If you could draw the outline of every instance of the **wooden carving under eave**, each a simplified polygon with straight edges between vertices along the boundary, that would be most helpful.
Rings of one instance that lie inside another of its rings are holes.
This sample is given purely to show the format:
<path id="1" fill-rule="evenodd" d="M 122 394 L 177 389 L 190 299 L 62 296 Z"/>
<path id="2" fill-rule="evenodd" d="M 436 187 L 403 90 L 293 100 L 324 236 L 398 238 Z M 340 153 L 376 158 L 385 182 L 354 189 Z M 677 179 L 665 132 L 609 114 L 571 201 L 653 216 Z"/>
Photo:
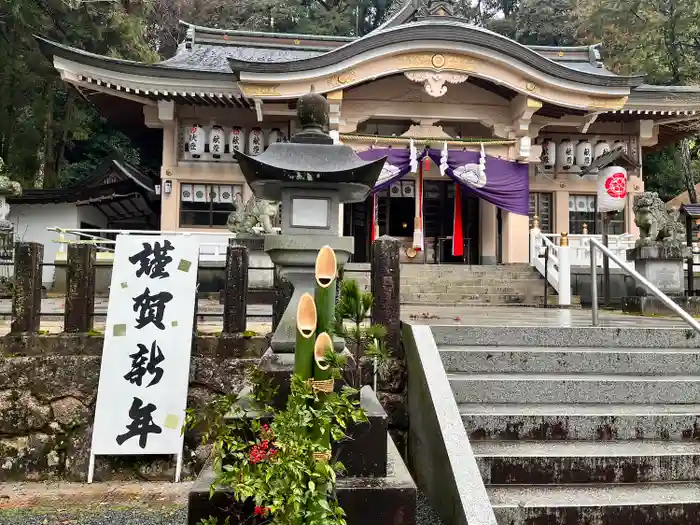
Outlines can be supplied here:
<path id="1" fill-rule="evenodd" d="M 238 83 L 239 87 L 244 94 L 248 97 L 263 96 L 281 96 L 279 89 L 279 84 L 271 85 L 261 85 Z"/>
<path id="2" fill-rule="evenodd" d="M 317 313 L 314 298 L 310 293 L 305 293 L 300 299 L 297 310 L 297 329 L 300 335 L 306 339 L 310 339 L 313 336 L 316 329 L 317 317 Z"/>

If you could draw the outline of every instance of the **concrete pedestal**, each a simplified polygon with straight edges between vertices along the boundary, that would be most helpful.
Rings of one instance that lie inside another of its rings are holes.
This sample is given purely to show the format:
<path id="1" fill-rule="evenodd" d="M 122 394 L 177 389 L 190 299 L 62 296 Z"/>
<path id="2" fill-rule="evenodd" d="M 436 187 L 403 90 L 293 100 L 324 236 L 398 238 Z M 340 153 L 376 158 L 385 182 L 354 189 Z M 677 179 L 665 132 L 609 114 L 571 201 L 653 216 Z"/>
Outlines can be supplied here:
<path id="1" fill-rule="evenodd" d="M 320 249 L 327 244 L 334 249 L 338 264 L 343 266 L 347 261 L 354 250 L 354 238 L 329 235 L 271 235 L 265 237 L 265 250 L 273 262 L 280 267 L 280 277 L 291 283 L 294 289 L 291 299 L 271 339 L 271 349 L 276 353 L 294 353 L 296 342 L 296 317 L 299 300 L 304 293 L 314 293 L 315 285 L 314 274 L 316 258 Z M 334 338 L 334 348 L 336 352 L 341 352 L 344 347 L 344 340 Z"/>
<path id="2" fill-rule="evenodd" d="M 634 260 L 636 270 L 645 278 L 680 306 L 686 309 L 690 306 L 685 295 L 686 287 L 684 268 L 684 262 L 690 255 L 690 249 L 684 246 L 671 246 L 657 243 L 649 246 L 639 246 L 632 250 L 628 250 L 628 260 Z M 634 295 L 623 299 L 623 310 L 632 313 L 640 313 L 650 315 L 666 315 L 674 313 L 643 286 L 636 281 Z"/>

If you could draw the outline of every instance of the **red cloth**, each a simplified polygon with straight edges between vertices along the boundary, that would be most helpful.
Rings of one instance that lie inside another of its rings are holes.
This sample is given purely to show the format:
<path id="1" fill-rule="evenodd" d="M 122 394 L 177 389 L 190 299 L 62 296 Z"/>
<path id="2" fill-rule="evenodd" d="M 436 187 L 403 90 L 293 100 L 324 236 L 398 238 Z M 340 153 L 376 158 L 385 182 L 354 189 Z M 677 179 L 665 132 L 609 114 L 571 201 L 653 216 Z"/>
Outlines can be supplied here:
<path id="1" fill-rule="evenodd" d="M 378 205 L 376 192 L 373 195 L 372 207 L 371 220 L 371 233 L 370 231 L 371 238 L 371 242 L 374 242 L 376 239 L 376 230 L 377 230 L 376 226 L 378 218 L 377 215 L 377 207 Z"/>
<path id="2" fill-rule="evenodd" d="M 459 184 L 455 182 L 455 204 L 454 209 L 453 232 L 453 246 L 452 255 L 456 257 L 462 257 L 464 254 L 463 227 L 462 218 L 462 198 Z"/>

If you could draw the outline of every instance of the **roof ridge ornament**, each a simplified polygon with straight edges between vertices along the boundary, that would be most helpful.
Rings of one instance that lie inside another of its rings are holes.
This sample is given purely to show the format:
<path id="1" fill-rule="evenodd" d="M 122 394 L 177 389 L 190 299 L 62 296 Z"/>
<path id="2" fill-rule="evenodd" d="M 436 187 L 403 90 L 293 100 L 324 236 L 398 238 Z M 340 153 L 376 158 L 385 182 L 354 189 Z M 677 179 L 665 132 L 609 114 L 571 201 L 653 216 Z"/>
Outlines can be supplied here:
<path id="1" fill-rule="evenodd" d="M 455 9 L 452 1 L 448 0 L 414 0 L 414 4 L 416 7 L 416 19 L 419 20 L 427 18 L 448 18 L 463 19 L 459 16 L 455 16 Z"/>

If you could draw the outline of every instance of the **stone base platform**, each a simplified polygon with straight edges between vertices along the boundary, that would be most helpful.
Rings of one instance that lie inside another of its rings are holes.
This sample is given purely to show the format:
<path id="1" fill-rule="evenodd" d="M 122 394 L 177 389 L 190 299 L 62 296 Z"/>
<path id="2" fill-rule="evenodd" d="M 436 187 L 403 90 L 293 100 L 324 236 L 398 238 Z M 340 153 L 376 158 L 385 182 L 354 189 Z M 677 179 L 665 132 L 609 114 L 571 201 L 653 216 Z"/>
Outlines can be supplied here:
<path id="1" fill-rule="evenodd" d="M 416 512 L 416 487 L 391 438 L 387 435 L 387 475 L 383 477 L 348 477 L 338 478 L 338 497 L 340 505 L 346 512 L 348 525 L 414 525 Z M 229 490 L 224 488 L 216 490 L 210 499 L 210 486 L 214 478 L 214 473 L 211 467 L 204 469 L 189 492 L 187 525 L 196 525 L 202 520 L 212 516 L 222 520 L 229 516 L 231 525 L 242 523 L 258 523 L 251 520 L 252 509 L 235 503 Z"/>
<path id="2" fill-rule="evenodd" d="M 657 315 L 666 316 L 677 315 L 671 309 L 655 296 L 633 296 L 623 298 L 623 312 L 630 313 L 648 315 Z M 700 315 L 700 297 L 674 296 L 669 296 L 675 303 L 687 312 L 695 316 Z"/>

